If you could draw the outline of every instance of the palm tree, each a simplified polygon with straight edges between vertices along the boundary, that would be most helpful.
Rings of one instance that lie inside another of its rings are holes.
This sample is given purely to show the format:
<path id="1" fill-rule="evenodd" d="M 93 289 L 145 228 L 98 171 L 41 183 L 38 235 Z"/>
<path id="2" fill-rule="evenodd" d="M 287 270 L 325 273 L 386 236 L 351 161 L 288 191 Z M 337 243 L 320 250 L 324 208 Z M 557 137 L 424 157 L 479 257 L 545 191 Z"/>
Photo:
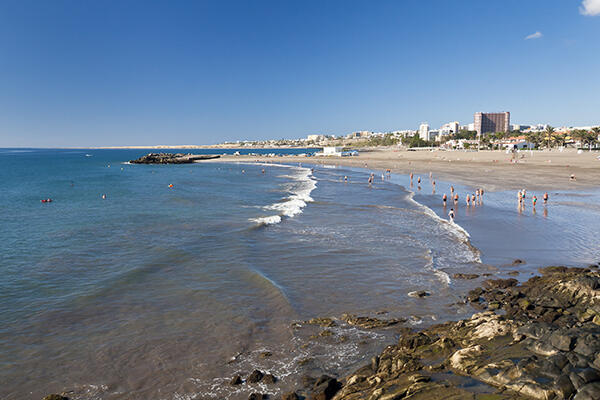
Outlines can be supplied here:
<path id="1" fill-rule="evenodd" d="M 579 140 L 581 148 L 582 147 L 584 147 L 584 145 L 587 139 L 587 131 L 579 129 L 572 131 L 571 135 L 574 139 Z"/>
<path id="2" fill-rule="evenodd" d="M 554 137 L 556 145 L 557 144 L 560 148 L 560 146 L 564 146 L 566 139 L 566 134 L 561 132 L 557 133 L 556 133 Z"/>
<path id="3" fill-rule="evenodd" d="M 535 147 L 538 148 L 540 144 L 543 140 L 542 134 L 539 132 L 529 132 L 525 134 L 525 135 L 527 139 L 530 143 L 534 144 Z"/>
<path id="4" fill-rule="evenodd" d="M 594 144 L 600 141 L 600 126 L 599 126 L 592 128 L 592 131 L 594 135 L 593 142 Z"/>
<path id="5" fill-rule="evenodd" d="M 550 144 L 554 134 L 555 130 L 552 126 L 548 125 L 546 128 L 545 132 L 547 141 L 547 146 L 550 150 Z"/>

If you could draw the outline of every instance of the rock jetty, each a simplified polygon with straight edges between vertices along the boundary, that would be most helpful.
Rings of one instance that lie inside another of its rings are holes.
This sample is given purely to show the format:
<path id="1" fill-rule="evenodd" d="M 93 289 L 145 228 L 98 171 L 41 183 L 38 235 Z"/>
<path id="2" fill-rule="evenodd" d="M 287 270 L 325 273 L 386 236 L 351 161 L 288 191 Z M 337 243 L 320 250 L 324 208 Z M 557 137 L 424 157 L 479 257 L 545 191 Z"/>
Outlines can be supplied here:
<path id="1" fill-rule="evenodd" d="M 442 399 L 562 399 L 585 400 L 600 399 L 600 275 L 596 266 L 589 268 L 548 267 L 540 270 L 541 276 L 536 276 L 521 284 L 514 279 L 499 279 L 485 281 L 482 287 L 471 291 L 466 300 L 480 311 L 469 319 L 436 325 L 421 331 L 404 328 L 397 344 L 388 347 L 368 364 L 340 381 L 327 377 L 320 377 L 320 381 L 328 380 L 327 391 L 312 382 L 294 393 L 294 398 L 346 400 Z"/>
<path id="2" fill-rule="evenodd" d="M 196 155 L 192 154 L 172 153 L 150 153 L 135 160 L 131 160 L 130 163 L 135 164 L 185 164 L 192 163 L 196 161 L 219 158 L 219 155 Z"/>

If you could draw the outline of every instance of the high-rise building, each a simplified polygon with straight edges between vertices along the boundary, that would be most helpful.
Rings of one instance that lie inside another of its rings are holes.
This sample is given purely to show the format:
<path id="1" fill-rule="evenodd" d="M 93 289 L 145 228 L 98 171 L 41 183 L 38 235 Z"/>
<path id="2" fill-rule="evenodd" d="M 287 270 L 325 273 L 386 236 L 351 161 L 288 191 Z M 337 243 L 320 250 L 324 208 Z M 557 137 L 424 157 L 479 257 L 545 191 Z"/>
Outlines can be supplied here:
<path id="1" fill-rule="evenodd" d="M 423 123 L 419 126 L 419 130 L 418 132 L 421 139 L 426 141 L 430 140 L 429 135 L 429 124 L 427 123 Z"/>
<path id="2" fill-rule="evenodd" d="M 474 114 L 474 121 L 475 129 L 479 135 L 487 133 L 504 132 L 508 132 L 510 129 L 510 112 L 490 113 L 478 112 Z"/>

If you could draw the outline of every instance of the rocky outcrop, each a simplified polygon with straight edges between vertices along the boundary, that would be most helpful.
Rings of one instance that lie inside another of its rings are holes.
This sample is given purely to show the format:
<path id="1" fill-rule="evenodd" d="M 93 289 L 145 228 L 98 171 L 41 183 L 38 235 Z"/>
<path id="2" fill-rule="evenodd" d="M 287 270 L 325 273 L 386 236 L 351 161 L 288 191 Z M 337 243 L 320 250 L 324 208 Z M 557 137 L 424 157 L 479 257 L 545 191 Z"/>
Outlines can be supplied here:
<path id="1" fill-rule="evenodd" d="M 556 267 L 540 270 L 541 275 L 519 285 L 515 279 L 487 280 L 482 287 L 470 292 L 466 301 L 481 310 L 469 319 L 437 325 L 419 332 L 404 329 L 397 344 L 388 347 L 368 364 L 336 384 L 327 383 L 327 390 L 316 392 L 317 382 L 308 382 L 305 391 L 307 398 L 343 400 L 371 399 L 375 400 L 410 399 L 514 399 L 518 398 L 541 399 L 600 399 L 600 273 L 589 269 Z M 320 384 L 329 381 L 323 377 Z M 476 390 L 468 389 L 477 386 Z"/>
<path id="2" fill-rule="evenodd" d="M 219 158 L 219 155 L 199 155 L 176 153 L 150 153 L 135 160 L 131 160 L 130 163 L 135 164 L 185 164 L 192 163 L 196 161 L 210 159 Z"/>

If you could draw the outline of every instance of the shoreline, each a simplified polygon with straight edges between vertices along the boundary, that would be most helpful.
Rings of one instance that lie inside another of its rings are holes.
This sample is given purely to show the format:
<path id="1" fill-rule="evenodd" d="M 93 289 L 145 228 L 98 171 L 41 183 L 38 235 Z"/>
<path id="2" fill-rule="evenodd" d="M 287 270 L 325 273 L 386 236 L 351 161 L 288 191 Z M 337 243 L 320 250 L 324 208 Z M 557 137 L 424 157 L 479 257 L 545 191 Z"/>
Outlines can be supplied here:
<path id="1" fill-rule="evenodd" d="M 446 392 L 439 392 L 439 390 L 449 390 L 456 391 L 457 395 L 466 395 L 467 391 L 463 391 L 461 387 L 455 388 L 444 383 L 440 384 L 439 378 L 432 379 L 427 376 L 441 374 L 448 374 L 452 375 L 453 379 L 460 375 L 446 369 L 434 370 L 427 370 L 425 374 L 421 368 L 416 371 L 404 371 L 402 376 L 392 376 L 392 372 L 379 371 L 382 359 L 392 359 L 392 363 L 397 360 L 397 354 L 390 354 L 388 348 L 382 353 L 374 358 L 376 362 L 372 362 L 369 367 L 371 372 L 365 367 L 349 375 L 345 379 L 325 378 L 321 377 L 311 381 L 309 386 L 299 389 L 298 394 L 307 398 L 311 398 L 315 396 L 315 391 L 323 389 L 323 393 L 327 390 L 333 390 L 330 388 L 337 388 L 337 393 L 336 397 L 315 397 L 318 398 L 353 399 L 364 398 L 362 394 L 357 397 L 352 397 L 352 393 L 357 393 L 359 388 L 364 395 L 363 387 L 367 382 L 370 387 L 364 390 L 372 390 L 367 397 L 369 397 L 385 399 L 387 395 L 399 396 L 399 393 L 394 393 L 390 388 L 395 385 L 403 385 L 404 394 L 413 393 L 420 393 L 425 391 L 434 390 L 437 395 Z M 451 335 L 442 336 L 437 326 L 412 331 L 408 331 L 409 324 L 405 324 L 407 328 L 403 327 L 399 327 L 399 332 L 402 332 L 402 337 L 411 337 L 416 334 L 419 341 L 422 337 L 419 333 L 437 340 L 435 342 L 420 346 L 415 349 L 402 347 L 401 352 L 410 354 L 413 361 L 419 357 L 426 356 L 430 353 L 442 354 L 449 349 L 454 349 L 454 347 L 445 348 L 438 343 L 441 339 L 442 342 Z M 205 162 L 236 162 L 247 162 L 254 163 L 257 161 L 256 157 L 250 157 L 246 160 L 239 160 L 245 156 L 237 156 L 228 161 L 228 158 L 211 161 L 201 161 Z M 496 320 L 493 316 L 487 314 L 481 318 L 475 320 L 479 323 L 469 332 L 473 333 L 474 329 L 489 322 L 495 324 Z M 463 329 L 457 326 L 462 323 L 467 324 L 474 318 L 472 317 L 456 322 L 449 322 L 443 325 L 447 329 Z M 516 398 L 511 394 L 507 394 L 501 393 L 497 395 L 486 390 L 484 394 L 496 396 L 497 397 L 484 397 L 487 399 L 501 399 Z M 288 158 L 282 157 L 277 158 L 269 157 L 264 157 L 262 161 L 272 162 Z M 330 334 L 325 329 L 319 337 L 326 337 Z M 362 165 L 352 166 L 352 167 L 366 171 Z M 506 338 L 498 338 L 494 337 L 492 340 L 501 342 Z M 301 397 L 294 397 L 290 394 L 291 397 L 282 397 L 286 399 L 303 398 Z M 415 397 L 418 398 L 438 398 L 431 394 L 430 397 Z M 382 319 L 380 324 L 384 325 L 388 322 Z M 305 158 L 301 158 L 304 164 L 308 164 Z M 500 278 L 499 274 L 494 274 L 494 278 Z M 280 398 L 277 396 L 270 396 L 269 399 L 276 398 Z M 261 382 L 260 385 L 269 383 L 267 381 Z M 445 362 L 450 362 L 450 355 Z M 484 300 L 482 300 L 483 305 L 487 306 Z M 423 394 L 423 396 L 429 396 L 429 394 Z M 452 336 L 451 340 L 457 339 Z M 399 397 L 388 397 L 391 398 L 401 398 Z M 378 324 L 375 320 L 373 323 Z M 469 373 L 465 373 L 470 377 Z M 241 384 L 245 384 L 243 380 Z M 375 382 L 374 386 L 371 382 Z M 500 360 L 503 362 L 507 360 Z"/>
<path id="2" fill-rule="evenodd" d="M 277 156 L 273 157 L 240 155 L 222 155 L 220 159 L 212 162 L 260 162 L 297 163 L 315 165 L 329 165 L 355 167 L 383 171 L 390 168 L 393 174 L 407 175 L 411 173 L 425 177 L 431 172 L 435 177 L 448 182 L 458 182 L 468 186 L 481 187 L 488 191 L 531 189 L 536 190 L 575 190 L 584 188 L 597 187 L 600 180 L 600 160 L 595 152 L 579 154 L 575 151 L 534 151 L 533 155 L 527 151 L 520 152 L 518 162 L 511 163 L 511 155 L 501 151 L 482 151 L 478 152 L 460 151 L 403 151 L 392 149 L 361 151 L 358 156 L 348 157 L 323 157 Z M 571 175 L 575 176 L 577 180 L 570 180 Z"/>

